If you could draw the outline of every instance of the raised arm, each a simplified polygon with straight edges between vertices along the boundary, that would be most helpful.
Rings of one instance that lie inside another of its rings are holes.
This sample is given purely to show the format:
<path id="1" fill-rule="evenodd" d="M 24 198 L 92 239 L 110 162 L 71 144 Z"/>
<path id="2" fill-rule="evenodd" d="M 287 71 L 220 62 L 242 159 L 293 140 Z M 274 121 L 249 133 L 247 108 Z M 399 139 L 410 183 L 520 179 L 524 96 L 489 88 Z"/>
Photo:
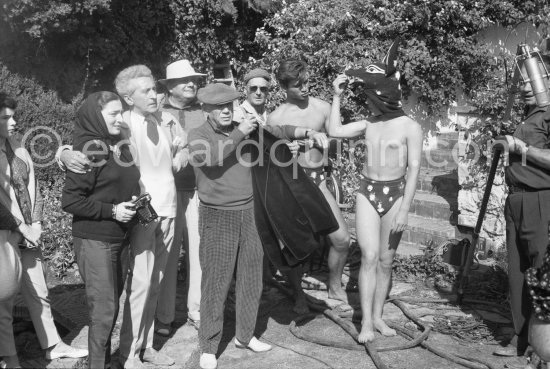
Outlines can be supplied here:
<path id="1" fill-rule="evenodd" d="M 406 137 L 407 143 L 407 175 L 403 198 L 400 208 L 392 225 L 392 229 L 396 232 L 404 231 L 408 221 L 408 213 L 416 191 L 417 182 L 420 169 L 423 136 L 421 126 L 413 120 L 407 128 L 407 133 Z"/>
<path id="2" fill-rule="evenodd" d="M 292 153 L 296 155 L 299 149 L 300 145 L 297 140 L 307 139 L 313 142 L 311 146 L 315 145 L 324 149 L 328 148 L 328 144 L 329 144 L 327 136 L 324 132 L 319 132 L 309 128 L 292 125 L 292 122 L 288 123 L 279 121 L 277 110 L 268 115 L 266 125 L 262 127 L 277 137 L 284 139 L 289 140 L 287 144 Z"/>
<path id="3" fill-rule="evenodd" d="M 328 148 L 328 140 L 325 133 L 316 131 L 308 128 L 290 125 L 283 125 L 279 126 L 271 125 L 266 125 L 263 129 L 267 130 L 275 136 L 284 139 L 291 141 L 297 139 L 307 139 L 312 140 L 314 144 L 322 148 Z"/>
<path id="4" fill-rule="evenodd" d="M 327 128 L 328 135 L 331 137 L 342 138 L 349 138 L 359 136 L 365 133 L 367 121 L 363 120 L 342 125 L 341 120 L 340 108 L 341 102 L 341 96 L 347 81 L 347 76 L 343 75 L 339 75 L 333 82 L 334 93 L 329 122 Z"/>

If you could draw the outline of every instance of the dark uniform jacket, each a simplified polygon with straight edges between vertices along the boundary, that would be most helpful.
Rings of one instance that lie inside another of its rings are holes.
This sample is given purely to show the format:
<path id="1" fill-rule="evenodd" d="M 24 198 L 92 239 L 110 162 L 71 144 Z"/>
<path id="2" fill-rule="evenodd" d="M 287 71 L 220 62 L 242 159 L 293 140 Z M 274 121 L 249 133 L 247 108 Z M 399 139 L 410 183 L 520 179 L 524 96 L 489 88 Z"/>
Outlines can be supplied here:
<path id="1" fill-rule="evenodd" d="M 259 142 L 257 146 L 251 145 L 252 172 L 253 182 L 255 216 L 258 231 L 266 253 L 275 266 L 294 266 L 301 262 L 320 246 L 320 237 L 337 230 L 339 226 L 328 204 L 319 188 L 311 181 L 293 157 L 286 144 L 282 144 L 280 139 L 263 129 L 257 129 L 250 138 Z M 259 148 L 264 148 L 262 153 Z"/>

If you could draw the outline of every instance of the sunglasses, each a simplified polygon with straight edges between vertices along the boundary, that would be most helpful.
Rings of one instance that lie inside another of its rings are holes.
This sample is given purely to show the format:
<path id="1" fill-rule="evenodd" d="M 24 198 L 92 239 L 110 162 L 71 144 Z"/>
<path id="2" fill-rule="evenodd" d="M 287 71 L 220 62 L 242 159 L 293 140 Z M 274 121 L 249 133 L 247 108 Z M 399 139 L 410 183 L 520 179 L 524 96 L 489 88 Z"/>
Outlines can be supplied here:
<path id="1" fill-rule="evenodd" d="M 264 86 L 249 86 L 249 91 L 252 92 L 257 92 L 259 89 L 262 93 L 266 93 L 268 91 L 268 87 Z"/>

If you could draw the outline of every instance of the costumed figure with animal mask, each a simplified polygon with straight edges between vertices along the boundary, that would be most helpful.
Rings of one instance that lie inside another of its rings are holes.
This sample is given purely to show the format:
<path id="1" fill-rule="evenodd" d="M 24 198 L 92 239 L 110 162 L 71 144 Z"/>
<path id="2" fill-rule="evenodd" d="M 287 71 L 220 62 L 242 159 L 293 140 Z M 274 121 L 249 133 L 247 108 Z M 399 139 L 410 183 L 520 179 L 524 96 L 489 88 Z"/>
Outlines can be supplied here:
<path id="1" fill-rule="evenodd" d="M 347 138 L 365 135 L 366 151 L 367 159 L 361 174 L 360 185 L 356 200 L 356 226 L 357 238 L 361 251 L 361 265 L 359 275 L 359 286 L 362 315 L 362 327 L 359 336 L 359 342 L 374 341 L 376 330 L 385 336 L 392 336 L 397 333 L 382 320 L 383 307 L 391 285 L 392 262 L 403 232 L 408 224 L 408 214 L 415 192 L 420 165 L 423 135 L 420 125 L 403 112 L 401 100 L 400 75 L 397 69 L 397 50 L 399 41 L 397 39 L 391 46 L 382 63 L 373 63 L 364 68 L 348 70 L 333 81 L 334 94 L 328 132 L 330 137 Z M 349 82 L 360 84 L 360 88 L 366 97 L 366 103 L 371 114 L 366 120 L 342 124 L 340 112 L 341 97 Z"/>

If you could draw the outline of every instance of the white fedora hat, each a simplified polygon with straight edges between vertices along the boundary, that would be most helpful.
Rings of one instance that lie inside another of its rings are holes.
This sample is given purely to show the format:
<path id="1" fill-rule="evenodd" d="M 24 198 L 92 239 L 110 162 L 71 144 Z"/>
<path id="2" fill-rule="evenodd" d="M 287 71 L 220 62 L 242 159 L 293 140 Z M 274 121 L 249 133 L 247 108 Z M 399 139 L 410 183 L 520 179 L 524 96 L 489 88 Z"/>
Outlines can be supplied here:
<path id="1" fill-rule="evenodd" d="M 207 75 L 202 73 L 197 73 L 191 65 L 189 61 L 184 59 L 174 62 L 170 64 L 166 67 L 166 78 L 158 80 L 158 82 L 163 84 L 167 81 L 191 77 L 202 77 Z"/>

